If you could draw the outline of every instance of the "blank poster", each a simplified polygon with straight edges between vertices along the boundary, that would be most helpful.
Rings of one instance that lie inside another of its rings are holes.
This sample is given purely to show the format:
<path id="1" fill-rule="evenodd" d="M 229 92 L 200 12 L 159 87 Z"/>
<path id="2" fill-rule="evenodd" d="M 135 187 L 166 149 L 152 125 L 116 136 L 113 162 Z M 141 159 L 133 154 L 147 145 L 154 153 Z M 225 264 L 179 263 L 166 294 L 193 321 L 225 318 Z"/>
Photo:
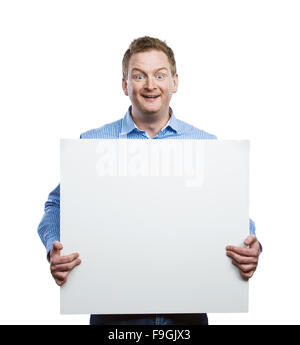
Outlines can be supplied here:
<path id="1" fill-rule="evenodd" d="M 241 246 L 249 233 L 248 195 L 249 141 L 182 140 L 83 139 L 79 140 L 63 139 L 61 145 L 61 241 L 64 247 L 62 255 L 79 252 L 82 263 L 71 272 L 65 285 L 61 287 L 61 314 L 107 314 L 233 312 L 248 312 L 248 282 L 242 279 L 237 269 L 226 255 L 225 247 L 229 244 Z"/>

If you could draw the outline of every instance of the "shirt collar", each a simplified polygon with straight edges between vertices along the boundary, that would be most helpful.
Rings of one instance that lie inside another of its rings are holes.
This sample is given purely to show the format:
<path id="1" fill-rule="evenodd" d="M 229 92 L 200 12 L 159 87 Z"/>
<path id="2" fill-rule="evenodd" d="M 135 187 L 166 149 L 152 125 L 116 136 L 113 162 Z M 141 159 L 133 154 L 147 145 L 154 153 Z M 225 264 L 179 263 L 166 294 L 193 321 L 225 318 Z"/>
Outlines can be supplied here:
<path id="1" fill-rule="evenodd" d="M 130 111 L 131 110 L 131 106 L 130 106 L 127 111 L 124 117 L 122 122 L 121 135 L 126 135 L 133 131 L 134 129 L 138 129 L 132 118 Z M 164 128 L 162 130 L 168 127 L 169 127 L 175 131 L 177 134 L 179 131 L 179 125 L 178 121 L 175 117 L 174 113 L 171 107 L 169 109 L 169 114 L 170 112 L 171 116 L 168 122 Z"/>

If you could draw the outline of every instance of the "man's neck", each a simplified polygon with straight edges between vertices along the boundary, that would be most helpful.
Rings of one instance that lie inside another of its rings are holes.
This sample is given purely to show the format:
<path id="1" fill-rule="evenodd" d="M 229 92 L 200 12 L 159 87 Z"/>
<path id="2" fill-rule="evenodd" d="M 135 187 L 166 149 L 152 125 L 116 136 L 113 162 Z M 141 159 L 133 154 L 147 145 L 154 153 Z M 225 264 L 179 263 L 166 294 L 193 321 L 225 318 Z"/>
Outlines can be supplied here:
<path id="1" fill-rule="evenodd" d="M 152 138 L 156 136 L 161 130 L 161 129 L 165 127 L 169 120 L 171 116 L 171 112 L 170 109 L 165 112 L 162 114 L 149 114 L 149 115 L 141 113 L 132 107 L 130 107 L 130 113 L 133 120 L 137 127 L 141 130 L 142 130 L 146 131 L 149 137 Z"/>

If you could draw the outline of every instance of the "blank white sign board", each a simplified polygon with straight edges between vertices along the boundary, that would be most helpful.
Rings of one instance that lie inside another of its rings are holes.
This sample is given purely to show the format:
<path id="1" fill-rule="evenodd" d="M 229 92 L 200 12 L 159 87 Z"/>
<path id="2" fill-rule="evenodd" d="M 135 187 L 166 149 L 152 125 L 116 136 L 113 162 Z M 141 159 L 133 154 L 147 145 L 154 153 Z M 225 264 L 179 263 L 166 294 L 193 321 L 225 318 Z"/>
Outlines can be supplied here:
<path id="1" fill-rule="evenodd" d="M 241 278 L 237 269 L 226 255 L 225 247 L 229 244 L 241 246 L 249 231 L 248 197 L 249 141 L 184 140 L 83 139 L 79 140 L 63 139 L 61 145 L 61 241 L 64 248 L 62 255 L 79 252 L 82 263 L 71 272 L 65 285 L 61 286 L 61 314 L 108 314 L 232 312 L 248 312 L 248 283 Z"/>

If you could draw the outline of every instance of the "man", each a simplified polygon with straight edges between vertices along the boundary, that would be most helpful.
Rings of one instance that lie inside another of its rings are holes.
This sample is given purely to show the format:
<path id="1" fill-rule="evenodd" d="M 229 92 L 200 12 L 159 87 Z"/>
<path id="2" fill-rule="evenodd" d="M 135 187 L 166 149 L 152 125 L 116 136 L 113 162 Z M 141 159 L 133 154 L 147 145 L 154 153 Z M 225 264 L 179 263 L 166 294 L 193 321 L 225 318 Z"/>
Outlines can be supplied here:
<path id="1" fill-rule="evenodd" d="M 176 70 L 176 63 L 172 49 L 164 42 L 158 39 L 145 36 L 133 41 L 123 57 L 123 76 L 122 85 L 124 93 L 130 98 L 131 104 L 124 118 L 96 129 L 85 132 L 80 137 L 86 139 L 104 138 L 109 139 L 115 138 L 140 139 L 216 139 L 216 136 L 203 131 L 175 118 L 174 114 L 169 105 L 173 94 L 178 90 L 178 76 Z M 39 236 L 46 247 L 52 275 L 58 285 L 62 286 L 67 280 L 69 274 L 75 266 L 79 265 L 81 261 L 78 253 L 61 256 L 60 252 L 63 247 L 59 240 L 60 230 L 59 226 L 60 206 L 60 185 L 55 190 L 51 192 L 45 206 L 45 213 L 38 229 Z M 184 325 L 197 324 L 208 324 L 207 314 L 174 314 L 152 315 L 91 315 L 90 324 L 110 324 L 114 325 L 129 324 L 180 324 Z M 250 219 L 250 234 L 244 241 L 245 247 L 236 247 L 230 245 L 226 247 L 226 254 L 230 257 L 244 279 L 249 279 L 257 268 L 260 245 L 255 236 L 255 224 Z"/>

